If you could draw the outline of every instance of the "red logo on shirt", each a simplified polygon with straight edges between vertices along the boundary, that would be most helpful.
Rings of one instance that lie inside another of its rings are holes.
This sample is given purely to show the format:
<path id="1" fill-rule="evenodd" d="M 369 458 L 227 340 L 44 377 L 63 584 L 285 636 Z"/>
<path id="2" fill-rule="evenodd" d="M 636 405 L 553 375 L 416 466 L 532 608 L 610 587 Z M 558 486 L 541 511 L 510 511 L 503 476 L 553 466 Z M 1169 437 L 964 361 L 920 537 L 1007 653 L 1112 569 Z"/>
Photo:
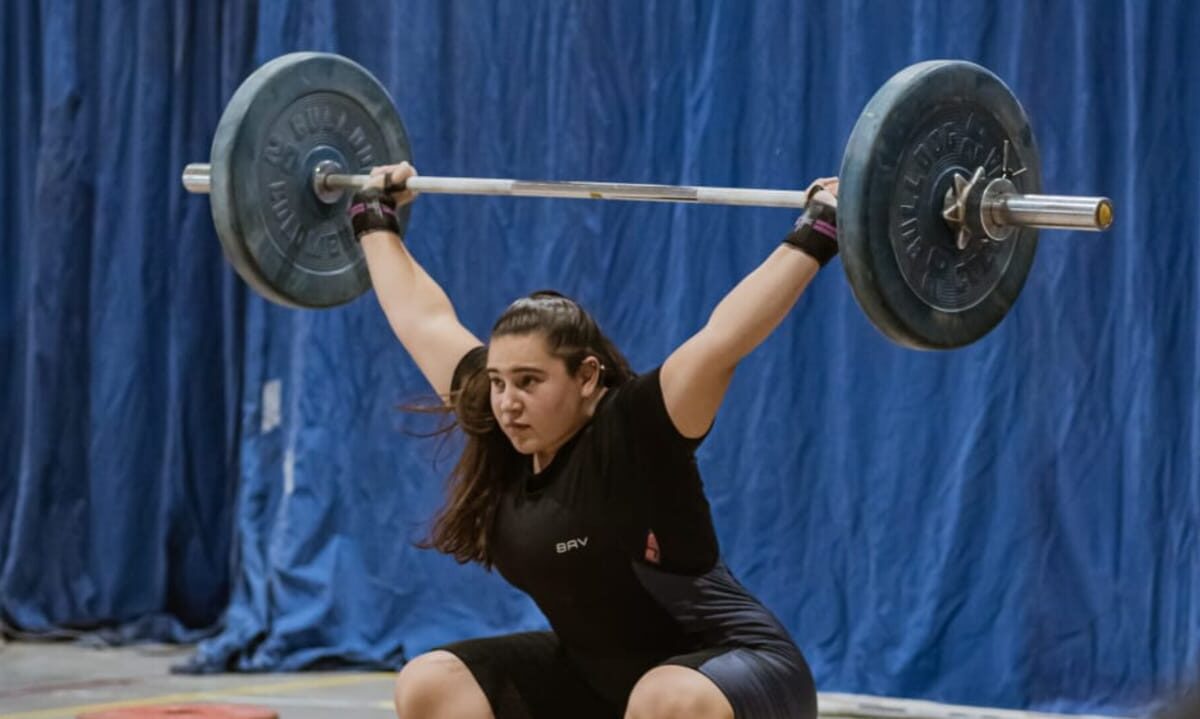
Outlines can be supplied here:
<path id="1" fill-rule="evenodd" d="M 651 530 L 647 536 L 645 551 L 644 556 L 647 562 L 657 565 L 661 563 L 659 546 L 655 534 Z"/>

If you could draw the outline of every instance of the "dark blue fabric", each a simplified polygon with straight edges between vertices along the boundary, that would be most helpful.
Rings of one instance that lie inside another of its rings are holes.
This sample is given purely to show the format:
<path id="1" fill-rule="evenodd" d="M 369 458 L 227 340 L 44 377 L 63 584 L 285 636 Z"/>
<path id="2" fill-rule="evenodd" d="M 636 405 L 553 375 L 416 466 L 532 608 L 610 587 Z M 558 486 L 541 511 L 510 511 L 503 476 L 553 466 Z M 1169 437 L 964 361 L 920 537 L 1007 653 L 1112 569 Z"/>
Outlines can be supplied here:
<path id="1" fill-rule="evenodd" d="M 951 354 L 916 353 L 889 344 L 862 317 L 835 260 L 780 329 L 743 364 L 701 458 L 729 566 L 784 622 L 809 657 L 819 688 L 1048 709 L 1131 710 L 1200 665 L 1200 452 L 1199 217 L 1200 11 L 1194 3 L 1092 2 L 1027 3 L 853 2 L 433 2 L 85 3 L 25 0 L 0 6 L 5 110 L 0 177 L 0 616 L 9 628 L 36 634 L 99 626 L 126 628 L 125 636 L 180 636 L 213 624 L 229 599 L 219 635 L 200 646 L 193 669 L 285 669 L 340 661 L 389 666 L 446 640 L 542 625 L 532 606 L 490 574 L 411 547 L 437 506 L 454 447 L 406 435 L 429 424 L 395 409 L 425 388 L 371 297 L 327 313 L 283 310 L 247 292 L 222 261 L 205 199 L 185 195 L 177 180 L 184 162 L 204 159 L 222 106 L 254 66 L 291 49 L 333 50 L 360 61 L 386 84 L 402 110 L 423 173 L 786 187 L 837 171 L 842 146 L 870 93 L 905 64 L 938 56 L 977 60 L 1007 80 L 1027 109 L 1038 139 L 1048 191 L 1113 196 L 1118 225 L 1106 235 L 1046 232 L 1026 288 L 1010 316 L 982 342 Z M 425 196 L 413 211 L 409 245 L 480 335 L 509 299 L 536 287 L 556 287 L 583 300 L 641 370 L 654 366 L 701 324 L 719 298 L 774 247 L 793 219 L 785 210 Z M 264 387 L 280 388 L 279 424 L 263 417 Z"/>
<path id="2" fill-rule="evenodd" d="M 206 209 L 175 192 L 181 159 L 204 153 L 204 134 L 239 77 L 217 73 L 223 56 L 236 56 L 246 22 L 235 13 L 162 3 L 135 9 L 118 3 L 24 2 L 3 4 L 5 116 L 3 171 L 3 364 L 3 487 L 0 506 L 0 618 L 14 630 L 57 634 L 104 625 L 118 637 L 132 634 L 187 638 L 216 621 L 229 593 L 231 529 L 236 471 L 244 290 L 223 271 Z M 240 68 L 251 60 L 246 54 L 230 63 Z M 229 32 L 230 44 L 210 41 Z"/>

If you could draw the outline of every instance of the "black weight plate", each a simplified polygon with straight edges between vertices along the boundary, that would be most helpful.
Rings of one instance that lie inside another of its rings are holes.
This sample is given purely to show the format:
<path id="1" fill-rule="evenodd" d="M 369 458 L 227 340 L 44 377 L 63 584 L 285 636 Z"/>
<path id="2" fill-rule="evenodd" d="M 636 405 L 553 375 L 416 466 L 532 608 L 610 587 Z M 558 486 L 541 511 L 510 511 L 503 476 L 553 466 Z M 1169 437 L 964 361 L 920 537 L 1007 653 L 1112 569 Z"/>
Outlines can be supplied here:
<path id="1" fill-rule="evenodd" d="M 957 249 L 954 232 L 942 217 L 944 196 L 957 172 L 968 177 L 981 165 L 989 178 L 1008 175 L 1020 194 L 1041 193 L 1040 159 L 1026 114 L 1007 86 L 987 69 L 965 61 L 929 61 L 910 66 L 884 84 L 861 113 L 847 144 L 840 173 L 838 231 L 844 267 L 857 300 L 873 323 L 887 336 L 900 344 L 921 349 L 952 349 L 979 339 L 1003 319 L 1021 290 L 1036 251 L 1037 230 L 1023 227 L 1004 242 L 987 242 L 974 238 L 965 250 Z"/>
<path id="2" fill-rule="evenodd" d="M 315 308 L 335 306 L 355 299 L 371 286 L 364 256 L 352 233 L 346 215 L 349 193 L 328 204 L 317 197 L 312 188 L 312 171 L 320 161 L 336 162 L 341 173 L 362 174 L 372 166 L 412 160 L 405 128 L 385 88 L 363 68 L 345 57 L 322 53 L 291 53 L 270 61 L 251 74 L 235 92 L 215 132 L 212 149 L 211 200 L 214 222 L 227 257 L 244 280 L 270 300 L 289 306 Z M 400 213 L 401 230 L 407 226 L 408 207 Z"/>

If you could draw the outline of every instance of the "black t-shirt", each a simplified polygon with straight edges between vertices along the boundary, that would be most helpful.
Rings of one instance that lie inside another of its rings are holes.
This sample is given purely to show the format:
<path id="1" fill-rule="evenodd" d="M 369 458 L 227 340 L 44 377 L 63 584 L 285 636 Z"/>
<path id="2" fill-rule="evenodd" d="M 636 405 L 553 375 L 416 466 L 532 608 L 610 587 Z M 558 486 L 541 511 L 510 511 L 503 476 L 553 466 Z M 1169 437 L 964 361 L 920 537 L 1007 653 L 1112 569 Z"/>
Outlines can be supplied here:
<path id="1" fill-rule="evenodd" d="M 701 578 L 718 564 L 719 552 L 711 514 L 693 454 L 700 441 L 683 437 L 671 422 L 664 403 L 658 369 L 609 390 L 599 402 L 590 421 L 559 449 L 549 466 L 534 475 L 530 457 L 512 453 L 509 477 L 490 542 L 495 567 L 509 582 L 529 594 L 540 607 L 571 658 L 604 693 L 621 697 L 647 669 L 670 657 L 702 649 L 717 641 L 713 631 L 712 612 L 691 603 L 692 588 L 672 598 L 646 584 L 648 535 L 657 539 L 659 561 L 653 570 L 670 584 L 672 576 Z M 455 384 L 484 366 L 487 354 L 481 346 L 466 355 L 455 371 Z M 731 579 L 721 585 L 753 608 L 760 606 Z"/>
<path id="2" fill-rule="evenodd" d="M 601 526 L 596 528 L 611 546 L 629 559 L 644 559 L 648 535 L 653 532 L 659 551 L 659 567 L 673 572 L 699 574 L 711 569 L 720 555 L 717 540 L 694 453 L 702 440 L 682 437 L 667 414 L 659 378 L 659 368 L 609 390 L 596 407 L 593 418 L 559 450 L 549 467 L 533 475 L 531 457 L 518 457 L 514 461 L 502 517 L 511 510 L 524 512 L 546 499 L 578 513 L 576 519 Z M 520 588 L 521 565 L 541 559 L 544 547 L 531 544 L 535 539 L 527 535 L 512 549 L 518 554 L 495 561 L 502 574 Z M 565 554 L 587 547 L 590 540 L 586 533 L 567 536 L 576 526 L 555 527 L 544 539 L 559 537 L 548 545 L 555 555 L 546 569 L 559 569 L 558 550 Z M 453 384 L 456 388 L 468 374 L 481 370 L 486 362 L 486 348 L 477 346 L 463 357 L 455 371 Z M 495 547 L 499 548 L 507 537 L 498 525 Z M 515 560 L 510 567 L 504 559 Z"/>

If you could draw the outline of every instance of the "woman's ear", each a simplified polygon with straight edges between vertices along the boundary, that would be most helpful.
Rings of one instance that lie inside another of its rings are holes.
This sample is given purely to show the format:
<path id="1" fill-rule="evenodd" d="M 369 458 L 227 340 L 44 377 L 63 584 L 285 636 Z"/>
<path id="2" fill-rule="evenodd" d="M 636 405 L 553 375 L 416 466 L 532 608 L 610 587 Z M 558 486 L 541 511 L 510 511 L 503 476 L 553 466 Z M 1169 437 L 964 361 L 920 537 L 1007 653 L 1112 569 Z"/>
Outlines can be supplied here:
<path id="1" fill-rule="evenodd" d="M 593 355 L 588 355 L 581 363 L 579 370 L 579 377 L 581 381 L 582 390 L 584 397 L 590 397 L 599 389 L 602 384 L 602 375 L 604 368 L 599 359 Z"/>

